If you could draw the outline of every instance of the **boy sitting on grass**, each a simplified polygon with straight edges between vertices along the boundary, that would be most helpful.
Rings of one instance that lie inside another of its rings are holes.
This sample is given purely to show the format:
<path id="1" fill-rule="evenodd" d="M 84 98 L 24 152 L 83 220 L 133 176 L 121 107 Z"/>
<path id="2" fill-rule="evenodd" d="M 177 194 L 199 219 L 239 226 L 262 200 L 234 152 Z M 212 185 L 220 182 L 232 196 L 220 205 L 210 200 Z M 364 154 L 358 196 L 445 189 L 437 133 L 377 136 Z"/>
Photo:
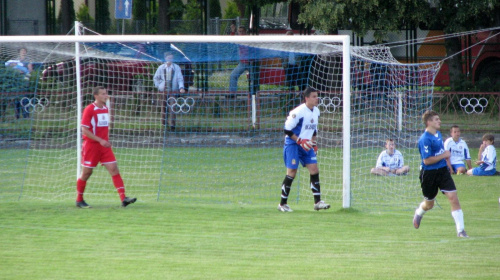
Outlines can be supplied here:
<path id="1" fill-rule="evenodd" d="M 475 162 L 480 166 L 467 171 L 467 174 L 471 176 L 489 176 L 496 175 L 496 151 L 494 145 L 493 147 L 494 141 L 494 136 L 491 134 L 485 134 L 482 138 L 482 144 L 480 147 L 478 154 L 478 161 Z"/>

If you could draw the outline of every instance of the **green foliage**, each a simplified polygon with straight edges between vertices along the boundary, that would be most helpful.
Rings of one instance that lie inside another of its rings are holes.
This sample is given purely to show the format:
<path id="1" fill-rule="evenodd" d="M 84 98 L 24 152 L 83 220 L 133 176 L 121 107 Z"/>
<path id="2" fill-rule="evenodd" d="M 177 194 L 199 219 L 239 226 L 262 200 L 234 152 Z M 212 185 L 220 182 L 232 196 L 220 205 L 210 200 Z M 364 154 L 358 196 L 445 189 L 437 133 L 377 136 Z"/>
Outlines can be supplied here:
<path id="1" fill-rule="evenodd" d="M 183 19 L 186 20 L 195 20 L 200 19 L 201 13 L 201 7 L 198 1 L 196 0 L 188 0 L 186 6 L 185 5 L 186 11 L 184 15 L 183 14 Z"/>
<path id="2" fill-rule="evenodd" d="M 57 17 L 57 21 L 60 25 L 62 22 L 62 14 L 65 13 L 69 13 L 69 17 L 71 22 L 73 23 L 76 18 L 74 7 L 74 1 L 72 0 L 69 0 L 65 1 L 69 4 L 67 4 L 68 10 L 64 12 L 63 7 L 64 7 L 61 2 L 61 7 L 59 10 L 59 12 Z"/>
<path id="3" fill-rule="evenodd" d="M 138 20 L 144 20 L 146 19 L 147 11 L 146 1 L 142 0 L 133 0 L 133 4 L 132 11 L 133 19 Z"/>
<path id="4" fill-rule="evenodd" d="M 220 4 L 220 0 L 209 0 L 209 5 L 210 17 L 213 18 L 217 17 L 220 18 L 222 17 L 221 7 Z"/>
<path id="5" fill-rule="evenodd" d="M 92 16 L 90 15 L 88 6 L 83 3 L 82 3 L 78 10 L 76 14 L 76 18 L 78 21 L 85 22 L 89 22 L 94 20 Z"/>
<path id="6" fill-rule="evenodd" d="M 109 9 L 109 0 L 96 0 L 96 31 L 99 33 L 104 34 L 108 33 L 109 28 L 111 24 Z"/>
<path id="7" fill-rule="evenodd" d="M 227 2 L 227 5 L 224 11 L 224 19 L 233 19 L 241 16 L 239 12 L 238 8 L 235 2 L 231 0 Z"/>
<path id="8" fill-rule="evenodd" d="M 169 12 L 171 21 L 172 20 L 182 20 L 185 9 L 185 5 L 183 4 L 182 0 L 171 0 L 170 5 L 170 10 Z"/>
<path id="9" fill-rule="evenodd" d="M 497 14 L 500 14 L 500 0 L 478 0 L 460 1 L 458 2 L 454 0 L 440 0 L 437 9 L 434 9 L 433 17 L 434 23 L 441 25 L 447 34 L 489 27 L 494 27 L 500 25 L 500 19 Z"/>
<path id="10" fill-rule="evenodd" d="M 366 1 L 348 0 L 331 1 L 327 0 L 310 1 L 306 0 L 292 0 L 302 4 L 301 13 L 299 16 L 299 22 L 315 26 L 316 29 L 328 33 L 333 33 L 339 29 L 350 29 L 359 35 L 364 34 L 369 30 L 376 29 L 375 36 L 377 41 L 381 42 L 389 31 L 397 31 L 404 27 L 415 25 L 424 20 L 425 20 L 429 6 L 427 2 L 423 1 L 415 0 L 408 1 L 404 0 L 390 0 L 386 1 L 370 0 Z"/>

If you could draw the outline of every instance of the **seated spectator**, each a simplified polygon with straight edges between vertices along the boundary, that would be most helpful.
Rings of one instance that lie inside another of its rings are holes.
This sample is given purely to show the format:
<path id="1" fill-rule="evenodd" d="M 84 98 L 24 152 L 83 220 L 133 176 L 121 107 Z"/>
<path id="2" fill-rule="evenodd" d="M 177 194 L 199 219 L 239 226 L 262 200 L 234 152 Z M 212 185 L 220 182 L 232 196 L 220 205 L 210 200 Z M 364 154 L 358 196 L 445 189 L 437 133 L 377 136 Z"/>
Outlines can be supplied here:
<path id="1" fill-rule="evenodd" d="M 460 138 L 460 131 L 459 126 L 455 125 L 451 127 L 450 132 L 451 137 L 444 142 L 444 146 L 445 150 L 449 150 L 451 154 L 450 158 L 447 161 L 448 168 L 451 174 L 465 174 L 468 170 L 472 169 L 470 153 L 468 146 L 464 140 Z M 464 163 L 465 159 L 468 168 L 467 169 Z"/>
<path id="2" fill-rule="evenodd" d="M 471 176 L 489 176 L 496 175 L 496 151 L 494 145 L 493 147 L 494 141 L 494 136 L 491 134 L 485 134 L 482 138 L 482 144 L 480 147 L 478 154 L 478 161 L 475 162 L 480 166 L 467 171 L 467 174 Z"/>
<path id="3" fill-rule="evenodd" d="M 22 73 L 26 75 L 27 78 L 29 78 L 30 74 L 33 70 L 33 67 L 31 61 L 32 60 L 27 57 L 27 49 L 25 48 L 20 48 L 19 51 L 19 55 L 17 58 L 9 60 L 5 63 L 5 66 L 9 67 L 13 67 L 13 68 L 18 70 Z"/>
<path id="4" fill-rule="evenodd" d="M 227 35 L 236 35 L 237 33 L 236 22 L 234 21 L 232 21 L 230 25 L 230 29 L 227 33 Z"/>
<path id="5" fill-rule="evenodd" d="M 393 139 L 388 139 L 385 146 L 386 150 L 382 151 L 377 160 L 376 167 L 371 169 L 371 173 L 375 175 L 386 176 L 406 175 L 409 171 L 409 166 L 404 166 L 404 162 L 403 155 L 399 151 L 395 149 L 395 144 Z"/>

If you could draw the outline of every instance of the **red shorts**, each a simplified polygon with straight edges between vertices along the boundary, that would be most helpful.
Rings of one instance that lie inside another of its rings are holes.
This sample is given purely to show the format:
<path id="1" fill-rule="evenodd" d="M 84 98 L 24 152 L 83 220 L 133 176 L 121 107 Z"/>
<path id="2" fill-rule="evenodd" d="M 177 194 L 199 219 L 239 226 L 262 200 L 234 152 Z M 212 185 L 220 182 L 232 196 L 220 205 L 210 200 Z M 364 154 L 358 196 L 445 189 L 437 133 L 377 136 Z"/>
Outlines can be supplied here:
<path id="1" fill-rule="evenodd" d="M 97 166 L 100 161 L 102 164 L 113 163 L 117 161 L 111 147 L 109 148 L 102 146 L 99 142 L 84 141 L 82 145 L 82 157 L 81 162 L 82 166 L 86 167 L 93 168 Z"/>

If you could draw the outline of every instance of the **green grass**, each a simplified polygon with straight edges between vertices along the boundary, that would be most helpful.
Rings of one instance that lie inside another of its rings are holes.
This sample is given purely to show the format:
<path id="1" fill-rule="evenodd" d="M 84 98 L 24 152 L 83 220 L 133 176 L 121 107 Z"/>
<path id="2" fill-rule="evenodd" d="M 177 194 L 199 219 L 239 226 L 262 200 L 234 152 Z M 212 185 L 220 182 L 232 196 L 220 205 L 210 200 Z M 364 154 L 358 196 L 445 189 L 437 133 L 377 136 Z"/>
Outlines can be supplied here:
<path id="1" fill-rule="evenodd" d="M 118 208 L 118 202 L 98 201 L 92 203 L 93 209 L 76 209 L 72 200 L 48 202 L 27 200 L 0 203 L 0 237 L 2 241 L 0 269 L 2 279 L 276 279 L 425 279 L 497 279 L 500 275 L 500 210 L 498 204 L 500 177 L 482 177 L 454 176 L 465 216 L 466 229 L 471 239 L 457 239 L 448 204 L 442 194 L 438 196 L 439 207 L 425 215 L 420 230 L 415 230 L 411 224 L 413 211 L 360 211 L 355 209 L 345 210 L 338 207 L 322 212 L 313 211 L 310 203 L 293 204 L 293 213 L 276 212 L 277 201 L 268 205 L 214 204 L 193 204 L 188 200 L 164 203 L 139 201 L 127 208 Z"/>

